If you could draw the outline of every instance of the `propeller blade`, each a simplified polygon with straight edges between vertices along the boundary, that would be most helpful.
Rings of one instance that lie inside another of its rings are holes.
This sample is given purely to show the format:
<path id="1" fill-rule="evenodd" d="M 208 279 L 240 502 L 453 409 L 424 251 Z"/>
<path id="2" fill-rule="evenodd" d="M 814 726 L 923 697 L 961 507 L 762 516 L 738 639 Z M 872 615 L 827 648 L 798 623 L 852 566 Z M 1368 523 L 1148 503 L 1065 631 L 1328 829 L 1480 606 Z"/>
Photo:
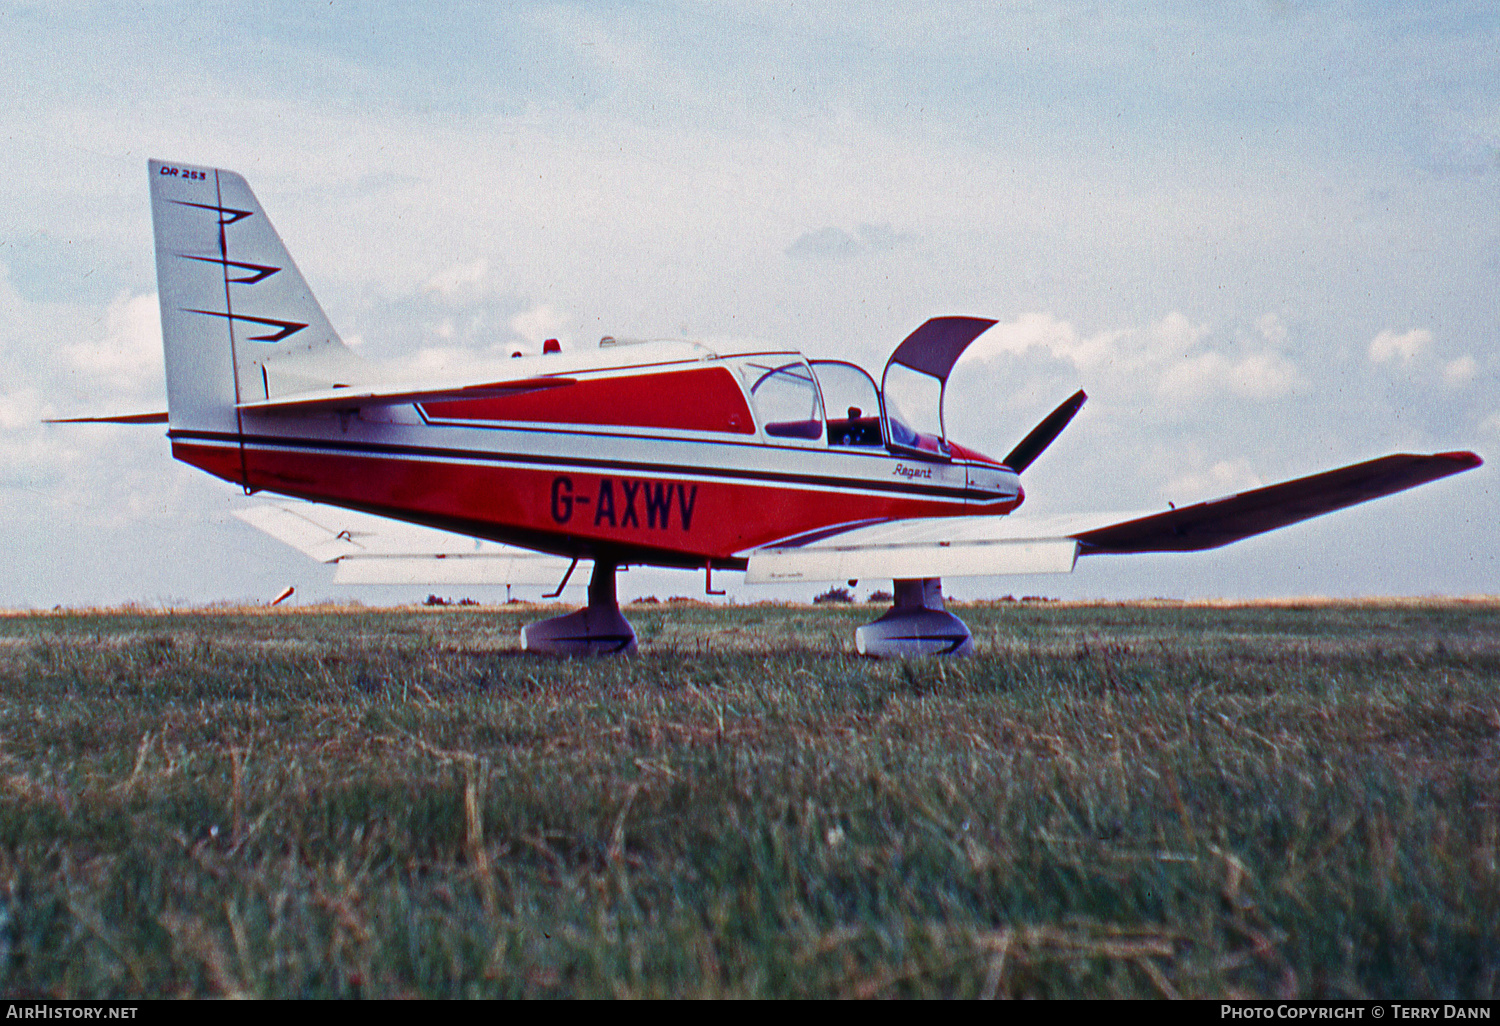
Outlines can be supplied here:
<path id="1" fill-rule="evenodd" d="M 1011 452 L 1003 462 L 1019 474 L 1027 469 L 1066 427 L 1086 401 L 1087 397 L 1084 391 L 1080 390 L 1065 401 L 1033 429 Z"/>

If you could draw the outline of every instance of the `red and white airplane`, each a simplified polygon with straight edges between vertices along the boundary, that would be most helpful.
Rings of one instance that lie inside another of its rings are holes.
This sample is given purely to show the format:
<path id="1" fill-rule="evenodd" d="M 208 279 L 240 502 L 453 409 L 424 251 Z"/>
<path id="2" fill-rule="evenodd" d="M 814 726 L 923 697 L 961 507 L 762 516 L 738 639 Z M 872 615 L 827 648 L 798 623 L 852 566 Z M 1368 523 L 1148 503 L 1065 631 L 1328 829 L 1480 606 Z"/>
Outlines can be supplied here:
<path id="1" fill-rule="evenodd" d="M 930 319 L 894 349 L 878 382 L 858 366 L 771 348 L 714 349 L 696 342 L 601 340 L 599 348 L 507 358 L 476 379 L 413 382 L 392 376 L 353 354 L 340 340 L 243 177 L 228 171 L 152 160 L 149 167 L 169 413 L 116 419 L 167 422 L 174 457 L 240 486 L 323 505 L 257 506 L 243 518 L 325 561 L 341 563 L 339 579 L 369 583 L 533 583 L 592 562 L 587 608 L 523 628 L 523 648 L 560 655 L 632 652 L 636 635 L 617 609 L 615 571 L 631 564 L 707 570 L 744 570 L 747 583 L 892 578 L 895 605 L 856 633 L 857 649 L 872 656 L 971 652 L 969 629 L 942 606 L 941 577 L 1071 571 L 1078 556 L 1207 549 L 1476 467 L 1476 454 L 1396 455 L 1156 515 L 1106 515 L 1027 522 L 1008 517 L 1025 499 L 1019 477 L 1063 429 L 1086 400 L 1081 391 L 1066 401 L 1001 460 L 949 440 L 941 414 L 947 378 L 965 348 L 994 322 L 965 316 Z"/>

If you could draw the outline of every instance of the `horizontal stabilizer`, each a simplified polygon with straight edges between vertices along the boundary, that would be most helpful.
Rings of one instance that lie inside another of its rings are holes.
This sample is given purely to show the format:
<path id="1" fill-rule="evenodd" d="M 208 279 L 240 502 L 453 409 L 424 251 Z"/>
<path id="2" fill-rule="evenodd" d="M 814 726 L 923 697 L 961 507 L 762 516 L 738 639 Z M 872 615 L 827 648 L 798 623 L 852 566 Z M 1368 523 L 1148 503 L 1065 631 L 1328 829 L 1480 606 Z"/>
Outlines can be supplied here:
<path id="1" fill-rule="evenodd" d="M 169 424 L 169 416 L 166 411 L 158 412 L 131 414 L 111 416 L 60 418 L 52 418 L 44 419 L 43 423 L 69 424 L 86 423 L 151 424 Z"/>
<path id="2" fill-rule="evenodd" d="M 568 559 L 372 515 L 308 502 L 257 506 L 234 513 L 240 519 L 318 561 L 337 564 L 334 583 L 394 585 L 555 585 L 570 568 Z"/>
<path id="3" fill-rule="evenodd" d="M 1398 454 L 1077 534 L 1084 555 L 1207 550 L 1478 467 L 1483 461 L 1471 451 L 1428 455 Z"/>
<path id="4" fill-rule="evenodd" d="M 448 387 L 417 387 L 404 385 L 383 387 L 358 386 L 340 387 L 240 403 L 238 409 L 251 413 L 304 413 L 371 406 L 394 406 L 425 402 L 478 399 L 513 395 L 571 385 L 576 379 L 547 376 L 505 381 L 496 381 Z"/>

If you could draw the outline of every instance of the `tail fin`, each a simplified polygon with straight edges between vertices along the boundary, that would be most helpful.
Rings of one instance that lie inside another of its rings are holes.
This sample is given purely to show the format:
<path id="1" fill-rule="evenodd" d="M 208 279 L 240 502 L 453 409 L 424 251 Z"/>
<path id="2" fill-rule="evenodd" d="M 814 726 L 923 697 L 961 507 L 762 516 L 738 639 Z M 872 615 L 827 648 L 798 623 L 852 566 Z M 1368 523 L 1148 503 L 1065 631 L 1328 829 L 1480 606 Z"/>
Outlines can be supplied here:
<path id="1" fill-rule="evenodd" d="M 277 391 L 276 377 L 266 368 L 287 362 L 333 366 L 359 362 L 340 340 L 245 180 L 233 172 L 150 160 L 149 169 L 170 420 L 173 429 L 240 433 L 237 403 L 269 398 Z"/>

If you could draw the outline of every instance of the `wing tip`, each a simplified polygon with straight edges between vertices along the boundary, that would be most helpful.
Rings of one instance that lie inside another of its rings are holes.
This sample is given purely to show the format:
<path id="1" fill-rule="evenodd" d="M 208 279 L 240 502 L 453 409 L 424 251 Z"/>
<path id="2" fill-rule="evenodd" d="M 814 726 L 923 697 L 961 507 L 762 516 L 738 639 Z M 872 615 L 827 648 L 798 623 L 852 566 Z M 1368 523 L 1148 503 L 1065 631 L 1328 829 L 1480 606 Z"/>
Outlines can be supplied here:
<path id="1" fill-rule="evenodd" d="M 1459 464 L 1459 470 L 1473 469 L 1483 465 L 1484 461 L 1478 454 L 1471 451 L 1452 451 L 1435 454 L 1435 457 Z"/>

